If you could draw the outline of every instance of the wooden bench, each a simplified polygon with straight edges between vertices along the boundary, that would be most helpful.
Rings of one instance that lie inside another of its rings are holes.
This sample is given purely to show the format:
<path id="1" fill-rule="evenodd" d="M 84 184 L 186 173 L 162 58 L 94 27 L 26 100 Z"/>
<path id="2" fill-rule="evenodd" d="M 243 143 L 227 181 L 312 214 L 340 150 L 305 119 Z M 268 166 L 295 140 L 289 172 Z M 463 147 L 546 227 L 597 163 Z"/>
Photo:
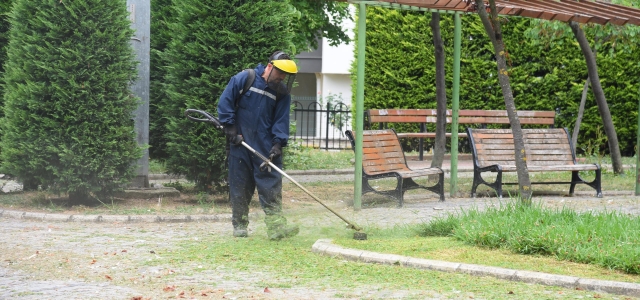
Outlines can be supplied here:
<path id="1" fill-rule="evenodd" d="M 420 132 L 406 133 L 397 133 L 398 138 L 419 138 L 419 159 L 423 161 L 424 143 L 424 138 L 435 138 L 435 132 L 427 132 L 426 124 L 430 123 L 435 124 L 437 115 L 435 109 L 370 109 L 364 112 L 365 122 L 366 129 L 374 129 L 376 122 L 378 129 L 388 128 L 388 124 L 397 123 L 416 123 L 420 124 Z M 483 128 L 490 124 L 499 124 L 508 125 L 510 124 L 506 110 L 459 110 L 459 114 L 458 123 L 469 125 L 473 124 L 478 125 Z M 555 121 L 555 111 L 517 111 L 521 125 L 541 125 L 553 128 Z M 447 124 L 452 123 L 451 110 L 447 110 Z M 458 136 L 462 138 L 467 138 L 467 133 L 459 133 Z M 445 136 L 450 137 L 451 133 L 447 132 Z"/>
<path id="2" fill-rule="evenodd" d="M 601 170 L 599 164 L 577 164 L 574 151 L 571 146 L 569 133 L 567 129 L 557 128 L 559 129 L 523 129 L 523 135 L 527 167 L 529 172 L 551 172 L 572 171 L 571 182 L 539 182 L 531 184 L 570 184 L 569 193 L 573 195 L 576 184 L 583 183 L 595 189 L 597 197 L 602 197 L 601 186 Z M 474 169 L 474 178 L 471 193 L 472 197 L 476 197 L 476 189 L 480 184 L 484 184 L 494 189 L 499 197 L 502 197 L 502 185 L 518 183 L 502 183 L 502 172 L 516 172 L 514 142 L 511 129 L 477 129 L 467 128 L 467 134 L 469 138 L 472 150 Z M 590 182 L 584 181 L 579 175 L 579 171 L 595 171 L 595 179 Z M 498 172 L 495 182 L 489 183 L 482 178 L 481 174 L 485 172 Z"/>
<path id="3" fill-rule="evenodd" d="M 402 207 L 403 203 L 403 196 L 406 191 L 414 189 L 421 188 L 437 193 L 440 197 L 440 201 L 444 201 L 444 171 L 440 168 L 426 168 L 413 170 L 408 167 L 405 157 L 394 129 L 387 129 L 385 130 L 367 130 L 363 131 L 362 186 L 362 194 L 369 192 L 373 192 L 393 197 L 399 201 L 398 207 Z M 370 179 L 388 178 L 386 177 L 397 177 L 397 184 L 395 190 L 389 191 L 380 191 L 373 188 L 369 183 Z M 430 175 L 438 175 L 438 182 L 433 186 L 425 186 L 417 184 L 412 178 L 423 177 Z M 355 139 L 353 131 L 347 129 L 346 134 L 351 142 L 353 150 L 355 151 Z"/>

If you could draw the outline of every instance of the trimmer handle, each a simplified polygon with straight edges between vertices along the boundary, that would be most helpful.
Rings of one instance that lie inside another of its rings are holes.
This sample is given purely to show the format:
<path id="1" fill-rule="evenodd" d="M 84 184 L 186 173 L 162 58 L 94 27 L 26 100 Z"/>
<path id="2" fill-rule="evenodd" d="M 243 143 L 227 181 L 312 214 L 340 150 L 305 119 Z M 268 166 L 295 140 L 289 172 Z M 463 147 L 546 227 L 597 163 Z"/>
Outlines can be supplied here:
<path id="1" fill-rule="evenodd" d="M 187 118 L 193 121 L 200 122 L 205 122 L 212 123 L 215 127 L 219 129 L 223 129 L 223 127 L 218 118 L 217 118 L 213 116 L 209 113 L 205 111 L 193 109 L 187 109 L 184 114 Z M 204 117 L 205 118 L 199 118 L 194 116 L 194 114 L 198 114 Z"/>

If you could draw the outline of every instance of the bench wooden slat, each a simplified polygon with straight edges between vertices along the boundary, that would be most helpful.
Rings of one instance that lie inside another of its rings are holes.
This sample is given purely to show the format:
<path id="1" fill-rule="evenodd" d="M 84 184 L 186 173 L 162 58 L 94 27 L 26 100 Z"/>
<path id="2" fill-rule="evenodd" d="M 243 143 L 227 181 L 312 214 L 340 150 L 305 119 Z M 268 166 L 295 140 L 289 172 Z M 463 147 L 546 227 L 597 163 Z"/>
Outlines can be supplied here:
<path id="1" fill-rule="evenodd" d="M 420 116 L 403 115 L 399 116 L 369 116 L 369 123 L 436 123 L 437 118 L 434 116 Z M 460 124 L 510 124 L 509 118 L 493 117 L 459 117 L 458 122 Z M 530 118 L 524 117 L 519 119 L 521 124 L 531 124 L 552 125 L 556 122 L 554 118 Z M 446 121 L 447 125 L 452 123 L 452 118 L 447 116 Z"/>
<path id="2" fill-rule="evenodd" d="M 558 171 L 590 171 L 597 170 L 598 166 L 591 164 L 592 165 L 584 164 L 580 164 L 576 165 L 560 165 L 538 166 L 534 166 L 528 167 L 528 171 L 533 172 Z M 501 165 L 504 172 L 516 172 L 516 165 Z"/>
<path id="3" fill-rule="evenodd" d="M 371 116 L 400 116 L 405 115 L 428 116 L 437 116 L 437 109 L 370 109 L 367 113 Z M 506 110 L 459 110 L 458 116 L 481 116 L 504 117 L 508 117 L 508 114 Z M 555 118 L 555 111 L 517 111 L 518 117 Z M 446 110 L 446 115 L 451 117 L 452 111 L 450 110 Z"/>
<path id="4" fill-rule="evenodd" d="M 421 132 L 419 133 L 399 133 L 397 134 L 398 138 L 435 138 L 436 134 L 435 132 Z M 459 132 L 458 137 L 464 138 L 468 137 L 466 133 L 460 133 Z M 447 138 L 452 136 L 452 134 L 450 133 L 446 133 Z"/>
<path id="5" fill-rule="evenodd" d="M 601 172 L 598 164 L 576 164 L 575 155 L 570 145 L 569 135 L 567 129 L 522 129 L 525 154 L 527 168 L 529 172 L 547 172 L 572 171 L 570 182 L 545 182 L 552 184 L 570 184 L 570 194 L 572 194 L 576 184 L 581 183 L 587 184 L 594 188 L 598 197 L 602 197 L 601 186 Z M 479 184 L 484 184 L 495 189 L 498 195 L 502 196 L 502 172 L 516 172 L 515 159 L 515 148 L 512 134 L 510 129 L 476 129 L 466 128 L 471 142 L 474 161 L 474 179 L 471 192 L 473 196 Z M 597 174 L 592 182 L 587 182 L 582 179 L 578 172 L 592 170 Z M 487 171 L 498 172 L 495 182 L 489 184 L 480 174 Z"/>
<path id="6" fill-rule="evenodd" d="M 373 147 L 391 147 L 396 145 L 398 143 L 391 140 L 378 140 L 374 141 L 363 141 L 363 148 L 366 147 L 366 148 Z"/>
<path id="7" fill-rule="evenodd" d="M 441 201 L 444 201 L 444 172 L 439 168 L 428 168 L 413 170 L 407 166 L 406 160 L 398 138 L 394 130 L 390 129 L 384 130 L 367 130 L 363 131 L 363 141 L 362 145 L 363 159 L 362 163 L 363 177 L 363 194 L 367 192 L 375 192 L 393 196 L 399 200 L 399 206 L 402 206 L 404 192 L 411 189 L 422 188 L 438 193 Z M 396 177 L 398 181 L 398 185 L 394 191 L 379 191 L 368 184 L 369 178 L 376 179 L 387 177 Z M 413 179 L 420 176 L 438 175 L 439 181 L 433 186 L 425 186 L 417 184 Z M 346 133 L 352 144 L 355 152 L 355 139 L 353 131 L 349 130 Z"/>

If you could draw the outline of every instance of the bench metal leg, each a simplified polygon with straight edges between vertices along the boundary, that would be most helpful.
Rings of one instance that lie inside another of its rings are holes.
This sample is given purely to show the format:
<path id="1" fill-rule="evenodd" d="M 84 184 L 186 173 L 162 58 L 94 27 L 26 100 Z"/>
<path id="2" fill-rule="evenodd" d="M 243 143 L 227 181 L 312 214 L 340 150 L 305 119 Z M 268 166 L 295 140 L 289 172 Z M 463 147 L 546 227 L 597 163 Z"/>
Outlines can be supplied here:
<path id="1" fill-rule="evenodd" d="M 575 186 L 579 183 L 583 183 L 595 189 L 596 191 L 596 195 L 599 199 L 603 197 L 601 187 L 601 170 L 599 167 L 595 172 L 595 177 L 593 181 L 589 182 L 585 181 L 580 177 L 579 172 L 580 171 L 572 171 L 572 177 L 571 181 L 570 190 L 569 192 L 572 197 L 574 194 Z"/>
<path id="2" fill-rule="evenodd" d="M 378 194 L 385 195 L 393 198 L 399 201 L 399 207 L 403 206 L 403 196 L 404 192 L 403 189 L 406 189 L 402 177 L 398 175 L 395 176 L 398 181 L 395 189 L 393 190 L 378 191 L 371 186 L 369 182 L 369 178 L 363 173 L 362 180 L 362 195 L 371 192 Z M 373 178 L 376 179 L 378 178 Z"/>
<path id="3" fill-rule="evenodd" d="M 440 200 L 441 202 L 445 201 L 444 190 L 444 172 L 439 175 L 438 192 L 439 196 L 440 194 Z"/>
<path id="4" fill-rule="evenodd" d="M 398 200 L 398 208 L 401 208 L 403 205 L 403 197 L 405 190 L 403 189 L 403 185 L 404 181 L 402 177 L 401 176 L 397 176 L 398 180 L 397 186 L 395 192 L 396 192 L 396 196 L 395 196 Z"/>
<path id="5" fill-rule="evenodd" d="M 370 178 L 376 179 L 388 177 L 392 177 L 393 176 L 375 177 L 368 177 L 363 174 L 362 181 L 363 185 L 362 190 L 362 194 L 370 192 L 388 196 L 398 200 L 398 208 L 403 207 L 404 203 L 404 193 L 408 190 L 417 189 L 419 188 L 431 191 L 439 195 L 439 201 L 445 201 L 444 190 L 444 172 L 439 174 L 438 181 L 434 186 L 424 186 L 417 183 L 411 178 L 404 179 L 399 174 L 395 174 L 397 181 L 396 186 L 394 190 L 385 190 L 379 191 L 373 188 L 369 183 Z"/>
<path id="6" fill-rule="evenodd" d="M 498 198 L 502 198 L 502 170 L 496 170 L 497 174 L 496 179 L 492 184 L 484 180 L 481 175 L 483 171 L 474 170 L 474 177 L 473 181 L 471 194 L 472 198 L 476 198 L 476 192 L 477 188 L 481 183 L 488 186 L 496 191 Z"/>

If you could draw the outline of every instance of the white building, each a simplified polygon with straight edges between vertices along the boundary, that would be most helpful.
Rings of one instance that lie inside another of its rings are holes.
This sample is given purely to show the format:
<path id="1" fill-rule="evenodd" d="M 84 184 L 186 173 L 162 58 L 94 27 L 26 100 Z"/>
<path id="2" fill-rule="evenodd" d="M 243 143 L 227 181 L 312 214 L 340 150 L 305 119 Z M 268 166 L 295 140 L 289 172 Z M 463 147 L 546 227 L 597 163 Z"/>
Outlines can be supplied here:
<path id="1" fill-rule="evenodd" d="M 332 107 L 340 100 L 345 106 L 339 106 L 340 110 L 349 110 L 352 97 L 350 71 L 354 57 L 354 23 L 347 19 L 343 25 L 352 41 L 348 44 L 341 44 L 337 46 L 330 46 L 328 41 L 325 37 L 318 41 L 318 49 L 311 52 L 303 52 L 296 56 L 298 63 L 299 71 L 296 77 L 298 84 L 292 91 L 292 102 L 297 102 L 296 108 L 320 110 L 320 105 L 326 111 L 328 98 L 333 98 Z M 343 131 L 351 128 L 351 120 L 343 120 L 344 126 L 337 128 L 335 122 L 336 116 L 318 112 L 314 114 L 307 114 L 297 113 L 295 117 L 292 113 L 292 118 L 297 120 L 297 130 L 296 135 L 304 138 L 311 137 L 325 137 L 334 138 L 343 137 Z M 327 132 L 327 117 L 332 118 Z"/>

